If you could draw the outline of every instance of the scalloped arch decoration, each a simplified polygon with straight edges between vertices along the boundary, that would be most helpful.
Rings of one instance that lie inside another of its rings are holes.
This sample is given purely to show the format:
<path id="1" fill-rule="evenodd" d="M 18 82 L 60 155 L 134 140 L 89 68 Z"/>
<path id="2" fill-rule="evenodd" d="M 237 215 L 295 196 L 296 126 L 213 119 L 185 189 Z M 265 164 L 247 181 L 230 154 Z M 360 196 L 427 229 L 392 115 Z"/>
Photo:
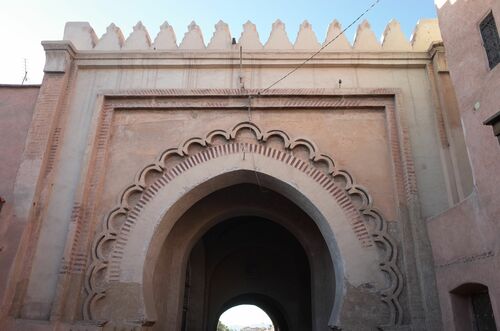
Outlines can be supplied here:
<path id="1" fill-rule="evenodd" d="M 403 288 L 403 277 L 397 262 L 398 249 L 394 240 L 389 234 L 387 223 L 381 214 L 373 206 L 373 200 L 364 187 L 355 183 L 354 178 L 345 170 L 339 169 L 331 157 L 320 152 L 314 143 L 304 138 L 292 138 L 283 130 L 270 130 L 265 132 L 252 122 L 240 122 L 228 131 L 220 129 L 206 133 L 205 138 L 195 137 L 188 139 L 176 148 L 169 148 L 162 152 L 153 163 L 149 164 L 139 171 L 133 182 L 122 191 L 117 206 L 110 211 L 102 224 L 102 230 L 95 235 L 92 247 L 91 262 L 87 269 L 85 280 L 85 288 L 87 295 L 83 309 L 84 319 L 93 320 L 95 303 L 106 296 L 107 282 L 118 280 L 120 272 L 116 256 L 111 257 L 111 251 L 121 251 L 126 243 L 126 237 L 133 225 L 138 214 L 144 205 L 165 185 L 188 169 L 224 154 L 247 152 L 256 153 L 279 160 L 302 171 L 322 186 L 329 195 L 338 200 L 344 210 L 351 218 L 351 227 L 358 239 L 364 247 L 377 246 L 381 252 L 380 270 L 386 274 L 389 280 L 389 286 L 380 292 L 380 299 L 389 307 L 390 315 L 387 325 L 401 325 L 403 318 L 399 297 Z M 243 130 L 252 131 L 255 143 L 235 143 L 238 133 Z M 305 147 L 309 153 L 308 161 L 295 157 L 291 151 L 298 146 Z M 282 141 L 283 151 L 268 147 L 265 145 L 274 136 Z M 166 163 L 172 156 L 183 160 L 173 167 L 167 168 Z M 204 148 L 203 152 L 189 154 L 189 148 L 195 144 Z M 154 173 L 160 176 L 151 185 L 147 184 L 146 177 Z M 223 145 L 214 145 L 214 141 L 217 136 L 225 140 Z M 132 199 L 133 194 L 139 194 L 140 198 Z"/>

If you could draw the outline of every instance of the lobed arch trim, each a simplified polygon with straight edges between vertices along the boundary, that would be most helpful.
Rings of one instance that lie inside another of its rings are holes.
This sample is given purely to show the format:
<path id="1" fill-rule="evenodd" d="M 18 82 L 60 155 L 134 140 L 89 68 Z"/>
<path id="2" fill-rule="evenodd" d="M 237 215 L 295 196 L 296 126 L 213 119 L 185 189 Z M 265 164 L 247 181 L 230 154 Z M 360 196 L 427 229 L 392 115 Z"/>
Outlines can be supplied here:
<path id="1" fill-rule="evenodd" d="M 87 270 L 85 285 L 87 296 L 84 305 L 84 319 L 93 319 L 93 305 L 105 296 L 109 283 L 120 279 L 120 260 L 129 236 L 141 214 L 151 200 L 173 180 L 192 168 L 216 158 L 236 153 L 251 153 L 278 160 L 304 173 L 324 188 L 338 203 L 350 218 L 351 227 L 363 247 L 379 247 L 382 253 L 379 268 L 389 277 L 389 286 L 380 292 L 380 299 L 389 306 L 390 314 L 388 325 L 398 325 L 402 323 L 402 309 L 398 299 L 403 287 L 403 278 L 397 262 L 397 246 L 388 232 L 387 223 L 381 214 L 373 206 L 373 200 L 365 188 L 357 184 L 352 176 L 346 170 L 338 168 L 332 157 L 320 152 L 314 143 L 304 138 L 292 138 L 285 132 L 281 130 L 264 131 L 252 122 L 240 122 L 228 131 L 220 129 L 209 132 L 203 137 L 192 137 L 176 148 L 168 148 L 158 156 L 156 160 L 139 171 L 133 182 L 123 190 L 117 206 L 111 210 L 102 225 L 102 231 L 96 235 L 92 249 L 92 260 Z M 237 143 L 236 138 L 241 130 L 248 130 L 253 133 L 254 143 Z M 299 146 L 305 147 L 308 152 L 308 162 L 294 156 L 292 151 Z M 282 150 L 275 149 L 265 145 L 274 136 L 281 140 Z M 166 163 L 172 156 L 183 160 L 173 167 L 167 168 Z M 196 145 L 201 146 L 202 152 L 190 154 L 190 148 Z M 149 185 L 147 177 L 153 175 L 159 177 Z M 215 137 L 222 138 L 224 144 L 214 145 Z M 140 198 L 132 198 L 137 194 Z"/>

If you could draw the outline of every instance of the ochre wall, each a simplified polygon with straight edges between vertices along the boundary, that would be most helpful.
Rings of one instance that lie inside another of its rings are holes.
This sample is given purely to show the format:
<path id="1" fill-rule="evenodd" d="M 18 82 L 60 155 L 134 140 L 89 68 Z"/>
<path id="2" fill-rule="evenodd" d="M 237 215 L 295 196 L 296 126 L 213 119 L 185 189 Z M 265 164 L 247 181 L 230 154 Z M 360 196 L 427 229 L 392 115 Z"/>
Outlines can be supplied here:
<path id="1" fill-rule="evenodd" d="M 265 95 L 258 94 L 310 55 L 317 43 L 303 43 L 312 40 L 308 25 L 301 26 L 301 42 L 290 44 L 281 21 L 275 24 L 269 41 L 264 47 L 251 33 L 252 27 L 246 24 L 241 71 L 239 65 L 239 49 L 228 42 L 229 29 L 218 23 L 212 42 L 205 48 L 198 26 L 191 25 L 179 47 L 174 43 L 166 47 L 162 40 L 172 40 L 171 28 L 164 26 L 153 46 L 145 28 L 140 23 L 126 41 L 118 28 L 112 25 L 99 41 L 87 23 L 68 23 L 64 41 L 44 42 L 47 58 L 45 75 L 16 185 L 22 199 L 19 204 L 21 221 L 35 225 L 22 243 L 26 253 L 18 262 L 21 267 L 10 279 L 10 289 L 4 300 L 4 323 L 13 328 L 50 320 L 49 329 L 58 323 L 79 323 L 88 316 L 84 310 L 92 270 L 91 263 L 96 261 L 94 241 L 110 212 L 116 207 L 124 188 L 134 183 L 138 171 L 154 161 L 163 150 L 177 147 L 188 138 L 203 137 L 211 130 L 220 129 L 227 133 L 238 123 L 250 121 L 263 130 L 280 130 L 294 138 L 303 137 L 317 145 L 314 149 L 332 157 L 336 168 L 347 170 L 374 200 L 363 202 L 381 211 L 388 227 L 382 231 L 395 237 L 394 256 L 403 275 L 393 272 L 403 290 L 397 299 L 403 317 L 390 317 L 400 325 L 418 325 L 427 330 L 440 330 L 440 313 L 435 295 L 433 263 L 424 220 L 447 210 L 467 191 L 458 179 L 468 170 L 460 168 L 465 153 L 458 144 L 449 149 L 445 139 L 459 133 L 452 93 L 446 67 L 439 67 L 436 59 L 445 59 L 436 22 L 424 20 L 417 27 L 411 43 L 405 39 L 396 22 L 390 22 L 381 45 L 366 22 L 361 24 L 353 47 L 344 40 L 341 48 L 330 48 L 281 83 Z M 358 241 L 346 246 L 346 252 L 368 252 L 359 257 L 375 256 L 375 247 L 364 249 Z M 282 144 L 283 151 L 313 164 L 304 148 L 291 148 Z M 354 258 L 344 263 L 352 270 L 370 270 Z M 233 141 L 260 143 L 246 130 Z M 370 284 L 348 284 L 349 291 L 369 292 Z M 314 187 L 305 179 L 289 178 L 290 185 Z M 310 194 L 319 203 L 329 201 L 322 190 Z M 371 278 L 354 272 L 346 280 Z M 251 109 L 246 106 L 248 92 L 253 98 Z M 295 168 L 291 167 L 280 175 L 295 174 Z M 334 234 L 346 239 L 353 233 Z M 135 289 L 140 291 L 143 284 L 134 282 Z M 372 259 L 369 265 L 379 265 L 378 259 Z M 178 193 L 183 192 L 181 183 L 176 186 Z"/>

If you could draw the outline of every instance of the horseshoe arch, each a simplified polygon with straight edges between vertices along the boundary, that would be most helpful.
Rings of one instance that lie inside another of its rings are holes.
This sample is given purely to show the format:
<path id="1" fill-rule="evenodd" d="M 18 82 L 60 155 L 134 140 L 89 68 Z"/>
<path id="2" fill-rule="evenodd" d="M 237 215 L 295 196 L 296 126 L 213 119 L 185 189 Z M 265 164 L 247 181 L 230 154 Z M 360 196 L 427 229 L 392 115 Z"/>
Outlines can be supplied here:
<path id="1" fill-rule="evenodd" d="M 387 325 L 397 325 L 402 323 L 402 309 L 399 302 L 399 296 L 403 288 L 402 275 L 397 264 L 397 250 L 395 242 L 388 233 L 386 221 L 373 206 L 372 198 L 362 186 L 358 185 L 347 171 L 339 168 L 331 157 L 320 152 L 314 143 L 304 138 L 291 138 L 286 132 L 279 130 L 264 131 L 252 122 L 241 122 L 228 131 L 220 130 L 211 131 L 204 137 L 194 137 L 187 140 L 178 147 L 165 150 L 155 161 L 142 169 L 131 184 L 123 190 L 117 206 L 110 211 L 94 241 L 91 263 L 86 273 L 86 286 L 87 298 L 84 305 L 85 319 L 98 319 L 104 314 L 145 325 L 156 319 L 148 283 L 150 280 L 146 271 L 158 253 L 152 243 L 164 240 L 175 222 L 189 206 L 182 202 L 186 196 L 195 201 L 221 187 L 238 184 L 238 176 L 227 176 L 239 171 L 254 171 L 258 180 L 260 175 L 274 179 L 261 185 L 269 186 L 294 202 L 312 217 L 327 242 L 335 272 L 336 291 L 329 324 L 332 328 L 342 324 L 342 308 L 348 285 L 359 287 L 367 286 L 376 290 L 380 299 L 389 309 Z M 110 313 L 105 304 L 109 300 L 119 299 L 119 293 L 124 293 L 124 284 L 137 284 L 127 295 L 134 297 L 130 312 Z M 307 157 L 296 156 L 293 151 L 305 149 Z"/>

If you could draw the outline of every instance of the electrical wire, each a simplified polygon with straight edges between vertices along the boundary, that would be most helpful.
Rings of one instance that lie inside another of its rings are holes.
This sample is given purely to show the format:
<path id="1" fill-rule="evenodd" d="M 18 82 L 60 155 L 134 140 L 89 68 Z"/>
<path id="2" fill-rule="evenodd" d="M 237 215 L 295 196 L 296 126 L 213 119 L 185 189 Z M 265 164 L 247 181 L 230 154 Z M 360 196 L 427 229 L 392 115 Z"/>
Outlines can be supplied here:
<path id="1" fill-rule="evenodd" d="M 350 24 L 345 28 L 336 36 L 325 44 L 317 51 L 312 55 L 282 77 L 266 88 L 257 94 L 263 94 L 276 85 L 291 75 L 302 67 L 320 53 L 343 34 L 351 27 L 355 24 L 371 10 L 380 2 L 380 0 L 376 0 L 360 15 Z"/>
<path id="2" fill-rule="evenodd" d="M 301 63 L 282 77 L 266 88 L 256 94 L 260 96 L 295 72 L 320 53 L 343 34 L 363 17 L 378 4 L 381 0 L 376 0 L 360 15 L 350 24 L 345 28 L 336 36 L 331 40 L 326 43 L 317 51 L 308 58 Z M 256 178 L 257 184 L 262 192 L 264 192 L 263 188 L 261 185 L 259 176 L 256 168 L 255 159 L 253 153 L 251 153 L 253 169 Z M 248 121 L 252 122 L 251 112 L 252 104 L 252 96 L 249 96 L 248 101 L 249 101 L 248 110 L 247 108 Z M 244 148 L 243 153 L 243 160 L 245 160 L 246 152 Z M 241 48 L 240 51 L 240 61 L 242 56 L 241 55 Z M 240 65 L 241 68 L 241 62 Z"/>

